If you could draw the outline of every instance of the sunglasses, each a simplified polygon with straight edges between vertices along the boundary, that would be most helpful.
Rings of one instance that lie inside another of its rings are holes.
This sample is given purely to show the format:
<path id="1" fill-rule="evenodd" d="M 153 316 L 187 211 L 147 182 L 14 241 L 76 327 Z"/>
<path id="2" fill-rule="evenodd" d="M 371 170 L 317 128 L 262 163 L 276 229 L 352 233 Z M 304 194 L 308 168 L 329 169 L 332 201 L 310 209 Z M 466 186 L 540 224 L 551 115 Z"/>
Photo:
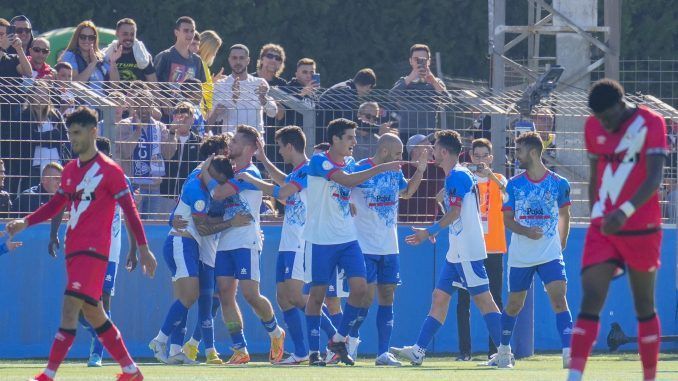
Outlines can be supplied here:
<path id="1" fill-rule="evenodd" d="M 18 34 L 30 34 L 32 29 L 30 28 L 24 28 L 18 27 L 20 28 L 15 28 L 15 32 Z"/>
<path id="2" fill-rule="evenodd" d="M 182 108 L 175 109 L 173 112 L 174 115 L 183 114 L 190 114 L 191 112 L 189 108 L 185 107 L 180 107 Z"/>
<path id="3" fill-rule="evenodd" d="M 78 38 L 80 39 L 78 40 L 84 41 L 88 40 L 94 42 L 96 39 L 96 35 L 90 35 L 80 34 Z"/>
<path id="4" fill-rule="evenodd" d="M 279 55 L 278 55 L 271 53 L 267 53 L 263 56 L 270 59 L 273 59 L 279 62 L 282 62 L 282 57 Z"/>
<path id="5" fill-rule="evenodd" d="M 31 49 L 32 51 L 37 53 L 48 54 L 50 53 L 50 49 L 45 49 L 38 47 L 32 47 Z"/>

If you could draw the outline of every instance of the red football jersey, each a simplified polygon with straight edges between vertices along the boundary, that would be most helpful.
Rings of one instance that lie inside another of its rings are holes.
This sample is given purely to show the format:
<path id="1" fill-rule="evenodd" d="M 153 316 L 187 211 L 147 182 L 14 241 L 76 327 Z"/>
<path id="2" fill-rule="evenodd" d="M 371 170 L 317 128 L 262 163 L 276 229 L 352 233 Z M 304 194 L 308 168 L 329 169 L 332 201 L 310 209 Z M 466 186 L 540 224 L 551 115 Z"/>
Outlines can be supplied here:
<path id="1" fill-rule="evenodd" d="M 86 163 L 82 163 L 79 159 L 73 160 L 66 165 L 62 173 L 61 186 L 57 192 L 64 194 L 68 200 L 67 206 L 70 213 L 70 218 L 67 225 L 65 244 L 65 255 L 82 251 L 90 251 L 108 257 L 110 250 L 111 237 L 110 233 L 117 199 L 129 192 L 128 186 L 122 168 L 111 159 L 98 152 L 95 157 Z"/>
<path id="2" fill-rule="evenodd" d="M 597 158 L 597 167 L 596 198 L 591 214 L 592 224 L 600 225 L 604 215 L 630 200 L 647 177 L 647 155 L 658 154 L 667 155 L 667 141 L 665 121 L 662 116 L 643 106 L 639 106 L 634 114 L 624 122 L 620 129 L 612 133 L 608 132 L 595 117 L 589 116 L 585 124 L 585 138 L 587 151 Z M 622 230 L 627 231 L 649 230 L 659 227 L 661 222 L 661 213 L 658 192 L 655 192 L 647 202 L 636 209 L 635 213 L 628 219 Z"/>

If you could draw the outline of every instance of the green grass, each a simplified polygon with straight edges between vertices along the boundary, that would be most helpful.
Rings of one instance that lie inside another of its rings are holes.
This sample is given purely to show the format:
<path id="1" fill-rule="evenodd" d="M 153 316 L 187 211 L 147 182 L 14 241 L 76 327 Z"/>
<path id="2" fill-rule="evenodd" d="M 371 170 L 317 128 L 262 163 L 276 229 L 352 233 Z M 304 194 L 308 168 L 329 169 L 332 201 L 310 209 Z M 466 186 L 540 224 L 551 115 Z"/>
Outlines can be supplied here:
<path id="1" fill-rule="evenodd" d="M 331 366 L 324 368 L 311 368 L 307 366 L 291 367 L 274 367 L 268 364 L 255 362 L 243 367 L 209 366 L 170 366 L 148 363 L 140 364 L 146 380 L 181 381 L 235 380 L 290 381 L 310 380 L 329 381 L 387 380 L 400 381 L 434 381 L 451 380 L 472 381 L 565 380 L 566 372 L 562 367 L 560 356 L 552 355 L 545 355 L 519 361 L 514 369 L 502 370 L 479 367 L 480 356 L 473 362 L 456 362 L 447 357 L 428 358 L 422 367 L 405 366 L 401 368 L 392 368 L 374 367 L 372 359 L 362 358 L 354 367 L 338 366 Z M 588 362 L 586 380 L 618 380 L 622 381 L 643 380 L 638 355 L 620 354 L 618 355 L 596 355 Z M 112 380 L 119 369 L 115 364 L 107 364 L 101 368 L 86 368 L 83 363 L 68 362 L 60 368 L 57 380 L 87 381 Z M 41 371 L 44 364 L 35 360 L 25 361 L 0 361 L 0 380 L 4 381 L 25 380 Z M 661 357 L 657 380 L 678 380 L 678 355 L 666 354 Z"/>

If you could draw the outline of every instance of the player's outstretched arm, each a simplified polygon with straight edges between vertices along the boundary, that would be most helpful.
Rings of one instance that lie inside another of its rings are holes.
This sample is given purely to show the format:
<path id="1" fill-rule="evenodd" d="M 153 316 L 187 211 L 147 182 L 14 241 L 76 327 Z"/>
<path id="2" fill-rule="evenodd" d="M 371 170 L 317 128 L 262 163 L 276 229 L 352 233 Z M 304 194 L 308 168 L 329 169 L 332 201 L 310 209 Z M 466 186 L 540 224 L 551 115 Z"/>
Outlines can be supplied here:
<path id="1" fill-rule="evenodd" d="M 50 199 L 47 203 L 44 204 L 35 211 L 24 218 L 11 221 L 6 225 L 6 230 L 12 237 L 27 228 L 51 218 L 56 215 L 59 211 L 63 209 L 67 201 L 66 196 L 59 190 Z"/>
<path id="2" fill-rule="evenodd" d="M 400 197 L 404 199 L 409 199 L 415 194 L 418 189 L 420 185 L 427 167 L 428 163 L 424 158 L 428 158 L 428 150 L 424 150 L 424 151 L 419 160 L 415 163 L 417 168 L 414 174 L 411 179 L 409 179 L 407 187 L 402 193 L 401 191 Z"/>
<path id="3" fill-rule="evenodd" d="M 253 185 L 267 195 L 275 197 L 277 199 L 284 201 L 290 196 L 300 191 L 300 188 L 293 183 L 288 183 L 281 186 L 270 183 L 255 177 L 248 173 L 243 172 L 236 175 L 235 178 L 249 183 Z"/>
<path id="4" fill-rule="evenodd" d="M 559 233 L 561 241 L 561 249 L 564 251 L 566 247 L 569 235 L 570 229 L 570 206 L 569 204 L 559 208 L 559 218 L 558 225 Z"/>
<path id="5" fill-rule="evenodd" d="M 523 225 L 519 223 L 515 220 L 515 212 L 510 209 L 505 209 L 503 212 L 503 216 L 505 227 L 512 231 L 514 233 L 525 236 L 531 239 L 536 240 L 543 236 L 543 232 L 541 228 L 537 227 L 528 227 Z"/>
<path id="6" fill-rule="evenodd" d="M 232 227 L 239 227 L 249 225 L 252 221 L 252 215 L 236 214 L 233 218 L 228 220 L 214 219 L 209 217 L 205 214 L 192 214 L 193 220 L 196 226 L 199 236 L 207 236 L 218 233 Z"/>
<path id="7" fill-rule="evenodd" d="M 260 138 L 257 142 L 257 146 L 258 150 L 256 154 L 256 158 L 263 164 L 266 170 L 273 181 L 277 184 L 281 186 L 285 185 L 285 182 L 287 175 L 274 165 L 270 160 L 265 154 L 263 141 Z"/>
<path id="8" fill-rule="evenodd" d="M 9 252 L 17 248 L 22 246 L 24 244 L 21 242 L 13 242 L 6 232 L 4 231 L 0 231 L 0 256 Z"/>
<path id="9" fill-rule="evenodd" d="M 461 206 L 452 205 L 450 208 L 440 220 L 427 228 L 420 228 L 412 227 L 414 234 L 407 236 L 405 240 L 409 245 L 417 245 L 428 239 L 435 243 L 435 238 L 441 230 L 447 227 L 460 216 L 461 210 Z"/>
<path id="10" fill-rule="evenodd" d="M 52 218 L 50 228 L 50 240 L 48 244 L 48 254 L 53 257 L 57 257 L 57 251 L 60 247 L 60 241 L 58 235 L 58 231 L 62 221 L 65 210 L 64 207 L 57 215 Z"/>
<path id="11" fill-rule="evenodd" d="M 648 201 L 657 190 L 661 184 L 663 176 L 663 170 L 665 155 L 653 154 L 651 155 L 647 154 L 647 177 L 630 200 L 621 205 L 618 209 L 612 211 L 604 216 L 601 228 L 603 234 L 613 234 L 621 230 L 627 220 L 635 211 L 638 208 Z"/>
<path id="12" fill-rule="evenodd" d="M 403 161 L 394 161 L 387 163 L 383 163 L 364 171 L 355 172 L 350 174 L 340 170 L 338 170 L 331 174 L 330 178 L 337 183 L 346 187 L 352 188 L 365 182 L 376 175 L 383 172 L 400 170 L 401 166 L 407 162 Z"/>
<path id="13" fill-rule="evenodd" d="M 235 195 L 237 191 L 233 185 L 227 182 L 223 184 L 218 184 L 215 179 L 210 175 L 208 170 L 201 170 L 200 175 L 205 181 L 208 185 L 208 187 L 213 198 L 217 200 L 222 200 L 228 197 Z M 212 156 L 203 163 L 202 168 L 208 168 L 211 161 Z M 212 188 L 209 184 L 217 184 L 217 185 Z"/>

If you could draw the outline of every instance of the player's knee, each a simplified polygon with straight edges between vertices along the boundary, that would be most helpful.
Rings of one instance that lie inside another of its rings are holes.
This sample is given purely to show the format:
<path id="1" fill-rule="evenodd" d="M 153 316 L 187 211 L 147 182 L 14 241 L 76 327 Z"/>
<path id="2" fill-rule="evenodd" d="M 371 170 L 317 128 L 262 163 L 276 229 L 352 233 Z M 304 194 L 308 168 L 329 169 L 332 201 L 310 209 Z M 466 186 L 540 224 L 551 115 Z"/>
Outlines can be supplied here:
<path id="1" fill-rule="evenodd" d="M 261 296 L 258 289 L 251 288 L 247 287 L 249 288 L 243 288 L 242 292 L 243 296 L 245 299 L 249 304 L 253 304 L 257 302 L 261 297 Z"/>
<path id="2" fill-rule="evenodd" d="M 432 300 L 431 309 L 442 309 L 447 310 L 449 306 L 450 299 L 451 299 L 450 295 L 437 289 L 432 293 Z"/>
<path id="3" fill-rule="evenodd" d="M 635 308 L 637 317 L 645 317 L 650 316 L 655 313 L 655 308 L 654 301 L 650 299 L 643 298 L 642 300 L 635 300 L 634 303 Z M 641 298 L 636 298 L 639 299 Z"/>
<path id="4" fill-rule="evenodd" d="M 524 300 L 520 299 L 521 300 L 517 299 L 512 300 L 510 299 L 505 307 L 505 311 L 508 315 L 512 316 L 516 316 L 522 309 L 524 305 Z"/>

